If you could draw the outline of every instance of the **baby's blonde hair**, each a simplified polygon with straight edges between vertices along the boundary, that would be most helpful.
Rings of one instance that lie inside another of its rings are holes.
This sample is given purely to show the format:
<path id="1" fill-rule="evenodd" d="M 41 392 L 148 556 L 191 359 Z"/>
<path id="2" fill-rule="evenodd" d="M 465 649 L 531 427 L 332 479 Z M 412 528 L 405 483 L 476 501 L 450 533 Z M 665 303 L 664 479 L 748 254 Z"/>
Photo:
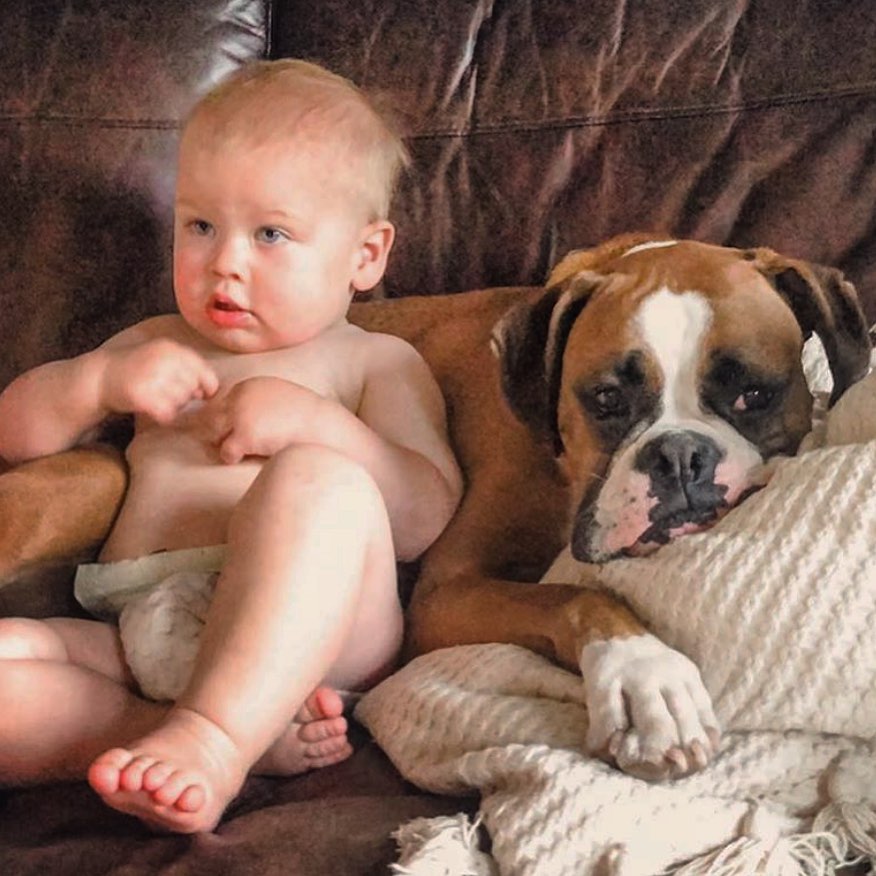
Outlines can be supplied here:
<path id="1" fill-rule="evenodd" d="M 409 162 L 408 153 L 398 133 L 365 93 L 347 79 L 312 63 L 296 58 L 249 63 L 220 82 L 197 103 L 186 120 L 184 135 L 196 125 L 200 134 L 216 138 L 222 142 L 261 143 L 278 139 L 317 138 L 320 149 L 336 149 L 340 160 L 350 163 L 346 171 L 358 175 L 354 187 L 361 191 L 369 220 L 386 218 L 400 172 Z"/>

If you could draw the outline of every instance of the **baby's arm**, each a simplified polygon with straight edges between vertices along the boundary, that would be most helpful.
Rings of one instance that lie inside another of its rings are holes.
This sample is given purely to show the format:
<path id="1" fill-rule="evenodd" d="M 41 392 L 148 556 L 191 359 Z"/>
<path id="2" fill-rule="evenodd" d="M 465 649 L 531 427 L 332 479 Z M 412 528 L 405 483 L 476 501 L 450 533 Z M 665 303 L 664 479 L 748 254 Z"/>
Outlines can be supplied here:
<path id="1" fill-rule="evenodd" d="M 397 554 L 402 560 L 418 557 L 444 529 L 461 497 L 462 478 L 447 440 L 443 397 L 426 363 L 410 345 L 394 336 L 372 335 L 367 341 L 363 387 L 357 412 L 300 385 L 275 377 L 253 377 L 221 390 L 191 421 L 203 440 L 216 445 L 222 462 L 233 464 L 248 456 L 268 457 L 293 444 L 315 443 L 332 448 L 361 463 L 374 478 L 381 491 L 388 510 Z"/>
<path id="2" fill-rule="evenodd" d="M 348 434 L 353 446 L 349 452 L 369 469 L 380 487 L 388 510 L 398 557 L 405 560 L 415 558 L 431 545 L 448 523 L 462 496 L 462 476 L 448 440 L 444 399 L 428 365 L 408 343 L 395 337 L 381 336 L 381 354 L 368 374 L 358 413 L 359 420 L 366 429 L 366 435 Z"/>
<path id="3" fill-rule="evenodd" d="M 89 353 L 72 359 L 49 362 L 24 373 L 14 380 L 0 395 L 0 455 L 8 462 L 14 464 L 70 448 L 84 439 L 88 432 L 102 420 L 97 392 L 99 364 L 96 355 Z"/>
<path id="4" fill-rule="evenodd" d="M 113 413 L 143 413 L 160 422 L 169 422 L 180 407 L 192 398 L 210 396 L 216 389 L 216 377 L 209 365 L 193 351 L 173 341 L 146 336 L 136 326 L 115 336 L 99 348 L 74 358 L 46 363 L 19 376 L 0 395 L 0 454 L 7 462 L 16 463 L 68 449 L 86 440 L 91 430 Z"/>

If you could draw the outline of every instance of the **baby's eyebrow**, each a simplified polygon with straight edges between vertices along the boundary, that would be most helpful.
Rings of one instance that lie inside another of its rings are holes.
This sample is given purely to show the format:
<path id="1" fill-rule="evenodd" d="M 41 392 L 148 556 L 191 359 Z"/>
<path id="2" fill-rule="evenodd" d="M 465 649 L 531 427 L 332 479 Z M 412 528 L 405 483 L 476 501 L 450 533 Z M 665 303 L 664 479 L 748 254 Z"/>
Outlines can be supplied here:
<path id="1" fill-rule="evenodd" d="M 298 215 L 283 208 L 273 208 L 266 211 L 265 216 L 268 218 L 275 218 L 295 223 L 301 222 L 302 218 Z"/>

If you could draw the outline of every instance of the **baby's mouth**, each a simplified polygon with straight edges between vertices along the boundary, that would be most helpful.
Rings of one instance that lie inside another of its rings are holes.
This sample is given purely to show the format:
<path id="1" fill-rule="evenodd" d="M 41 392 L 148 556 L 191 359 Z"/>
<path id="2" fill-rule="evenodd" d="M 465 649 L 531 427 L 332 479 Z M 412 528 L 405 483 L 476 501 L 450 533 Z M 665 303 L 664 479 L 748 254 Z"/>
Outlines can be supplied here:
<path id="1" fill-rule="evenodd" d="M 245 309 L 236 304 L 230 299 L 220 296 L 215 296 L 212 301 L 211 304 L 214 309 L 227 312 L 237 312 Z"/>
<path id="2" fill-rule="evenodd" d="M 251 317 L 250 311 L 225 296 L 217 295 L 210 299 L 207 309 L 207 315 L 214 324 L 221 328 L 237 328 L 247 324 Z"/>

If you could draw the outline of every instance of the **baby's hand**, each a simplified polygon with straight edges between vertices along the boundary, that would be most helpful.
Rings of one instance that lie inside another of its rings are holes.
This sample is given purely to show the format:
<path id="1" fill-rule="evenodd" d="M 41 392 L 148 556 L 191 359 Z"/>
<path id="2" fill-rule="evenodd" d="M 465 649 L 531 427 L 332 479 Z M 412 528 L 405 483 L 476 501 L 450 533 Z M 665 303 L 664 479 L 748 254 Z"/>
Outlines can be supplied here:
<path id="1" fill-rule="evenodd" d="M 107 359 L 99 389 L 102 406 L 111 412 L 144 414 L 161 424 L 172 422 L 183 407 L 192 400 L 210 398 L 218 390 L 218 379 L 212 367 L 196 352 L 171 340 L 158 339 L 134 346 L 107 349 Z"/>
<path id="2" fill-rule="evenodd" d="M 315 433 L 321 421 L 321 410 L 326 404 L 326 400 L 316 393 L 298 384 L 277 377 L 255 377 L 246 379 L 220 391 L 212 399 L 193 415 L 194 427 L 202 439 L 217 446 L 220 458 L 224 463 L 235 464 L 247 456 L 269 457 L 293 443 L 307 441 L 316 441 Z"/>

